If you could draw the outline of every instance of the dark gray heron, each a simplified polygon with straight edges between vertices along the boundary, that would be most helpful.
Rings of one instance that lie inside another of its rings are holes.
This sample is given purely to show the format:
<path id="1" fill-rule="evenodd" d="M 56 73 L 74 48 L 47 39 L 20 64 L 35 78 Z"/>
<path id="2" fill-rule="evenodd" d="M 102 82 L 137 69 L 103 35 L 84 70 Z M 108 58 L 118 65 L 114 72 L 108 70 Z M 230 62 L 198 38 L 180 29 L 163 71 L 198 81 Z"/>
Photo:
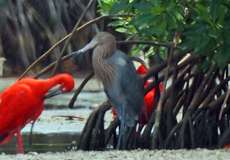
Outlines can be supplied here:
<path id="1" fill-rule="evenodd" d="M 137 75 L 136 71 L 131 59 L 127 55 L 121 51 L 117 49 L 116 45 L 116 41 L 115 37 L 111 34 L 106 32 L 99 32 L 85 47 L 79 50 L 72 53 L 74 57 L 82 53 L 86 53 L 88 50 L 93 49 L 92 62 L 93 69 L 96 77 L 101 81 L 104 87 L 105 92 L 110 101 L 117 111 L 120 122 L 119 136 L 118 140 L 117 149 L 127 149 L 127 145 L 130 139 L 130 135 L 132 134 L 135 129 L 138 118 L 144 103 L 143 81 L 142 78 Z"/>

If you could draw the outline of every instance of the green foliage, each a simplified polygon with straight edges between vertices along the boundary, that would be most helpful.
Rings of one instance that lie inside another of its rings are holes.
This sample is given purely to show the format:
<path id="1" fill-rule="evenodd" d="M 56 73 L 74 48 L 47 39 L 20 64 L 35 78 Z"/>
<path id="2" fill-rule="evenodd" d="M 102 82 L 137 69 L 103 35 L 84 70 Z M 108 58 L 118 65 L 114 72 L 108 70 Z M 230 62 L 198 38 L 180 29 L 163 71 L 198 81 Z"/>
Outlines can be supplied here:
<path id="1" fill-rule="evenodd" d="M 6 1 L 8 0 L 0 0 L 0 8 L 2 9 L 6 7 L 8 2 Z"/>
<path id="2" fill-rule="evenodd" d="M 116 2 L 118 1 L 116 0 L 98 0 L 98 2 L 99 12 L 103 15 L 109 14 L 110 11 L 112 7 L 115 3 Z"/>
<path id="3" fill-rule="evenodd" d="M 106 3 L 108 7 L 106 8 L 107 14 L 109 10 L 111 14 L 132 14 L 133 16 L 115 21 L 112 24 L 117 31 L 125 33 L 130 37 L 137 37 L 143 40 L 156 40 L 164 42 L 172 42 L 176 33 L 178 35 L 177 39 L 177 45 L 183 49 L 192 49 L 194 54 L 197 54 L 208 57 L 207 59 L 209 64 L 215 63 L 220 67 L 224 67 L 229 62 L 230 58 L 230 0 L 187 0 L 182 1 L 178 0 L 101 0 L 100 3 Z M 102 12 L 105 7 L 101 7 Z"/>

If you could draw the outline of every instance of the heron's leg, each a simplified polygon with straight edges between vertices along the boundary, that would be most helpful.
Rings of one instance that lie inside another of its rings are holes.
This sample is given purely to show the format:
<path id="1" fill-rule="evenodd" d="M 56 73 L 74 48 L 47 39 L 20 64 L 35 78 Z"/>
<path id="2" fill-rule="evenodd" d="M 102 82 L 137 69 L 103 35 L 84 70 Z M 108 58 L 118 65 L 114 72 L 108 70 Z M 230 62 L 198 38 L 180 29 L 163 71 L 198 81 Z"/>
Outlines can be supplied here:
<path id="1" fill-rule="evenodd" d="M 127 127 L 127 135 L 126 140 L 127 146 L 126 144 L 127 148 L 127 149 L 131 149 L 136 148 L 138 135 L 136 129 L 136 124 L 132 127 Z"/>
<path id="2" fill-rule="evenodd" d="M 21 130 L 20 127 L 17 131 L 17 153 L 25 154 L 24 153 L 24 148 L 23 139 L 21 134 Z"/>
<path id="3" fill-rule="evenodd" d="M 124 131 L 125 127 L 124 124 L 124 120 L 122 120 L 124 119 L 120 120 L 119 134 L 118 138 L 117 149 L 122 149 L 124 144 Z"/>
<path id="4" fill-rule="evenodd" d="M 125 132 L 125 110 L 124 106 L 122 106 L 121 110 L 120 114 L 121 112 L 121 116 L 119 117 L 120 121 L 119 134 L 118 140 L 117 149 L 122 149 L 126 148 L 123 146 L 125 145 L 124 142 L 124 138 L 125 134 L 124 136 Z"/>

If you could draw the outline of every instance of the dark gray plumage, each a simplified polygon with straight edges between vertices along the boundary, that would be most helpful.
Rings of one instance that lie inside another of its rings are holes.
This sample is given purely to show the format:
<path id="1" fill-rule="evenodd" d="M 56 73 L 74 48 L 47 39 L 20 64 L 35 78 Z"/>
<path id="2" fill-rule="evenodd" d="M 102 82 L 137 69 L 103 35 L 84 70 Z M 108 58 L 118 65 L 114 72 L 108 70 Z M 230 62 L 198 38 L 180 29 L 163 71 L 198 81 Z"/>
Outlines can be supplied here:
<path id="1" fill-rule="evenodd" d="M 107 95 L 117 110 L 119 118 L 122 122 L 123 118 L 126 125 L 130 127 L 133 127 L 138 119 L 139 114 L 141 108 L 143 104 L 143 87 L 141 78 L 136 74 L 136 72 L 135 68 L 133 64 L 126 54 L 118 50 L 116 50 L 114 54 L 109 58 L 106 60 L 109 64 L 113 64 L 115 72 L 115 75 L 113 81 L 112 81 L 110 86 L 105 87 L 105 91 Z M 122 116 L 122 110 L 124 111 L 125 115 Z"/>
<path id="2" fill-rule="evenodd" d="M 138 118 L 144 103 L 144 99 L 143 84 L 141 77 L 139 77 L 131 60 L 128 56 L 116 48 L 116 41 L 114 36 L 109 33 L 105 32 L 99 32 L 93 39 L 93 40 L 82 49 L 74 53 L 75 55 L 85 52 L 90 49 L 93 49 L 92 62 L 93 69 L 96 76 L 103 84 L 106 94 L 113 105 L 116 108 L 120 122 L 120 129 L 118 142 L 117 149 L 126 149 L 127 145 L 130 135 L 135 128 Z"/>

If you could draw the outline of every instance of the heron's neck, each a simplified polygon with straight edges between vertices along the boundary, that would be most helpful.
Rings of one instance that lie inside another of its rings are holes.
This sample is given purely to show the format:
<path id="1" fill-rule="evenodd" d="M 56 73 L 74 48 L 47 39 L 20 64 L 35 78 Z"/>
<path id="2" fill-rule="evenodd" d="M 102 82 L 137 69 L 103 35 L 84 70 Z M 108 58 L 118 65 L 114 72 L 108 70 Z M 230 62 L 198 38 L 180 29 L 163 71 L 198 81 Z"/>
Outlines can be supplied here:
<path id="1" fill-rule="evenodd" d="M 112 80 L 115 75 L 114 68 L 115 67 L 108 63 L 107 59 L 112 56 L 115 50 L 114 47 L 109 47 L 105 45 L 101 45 L 101 46 L 96 47 L 93 52 L 93 66 L 96 77 L 101 81 L 102 81 L 103 85 L 110 85 L 110 84 Z"/>

